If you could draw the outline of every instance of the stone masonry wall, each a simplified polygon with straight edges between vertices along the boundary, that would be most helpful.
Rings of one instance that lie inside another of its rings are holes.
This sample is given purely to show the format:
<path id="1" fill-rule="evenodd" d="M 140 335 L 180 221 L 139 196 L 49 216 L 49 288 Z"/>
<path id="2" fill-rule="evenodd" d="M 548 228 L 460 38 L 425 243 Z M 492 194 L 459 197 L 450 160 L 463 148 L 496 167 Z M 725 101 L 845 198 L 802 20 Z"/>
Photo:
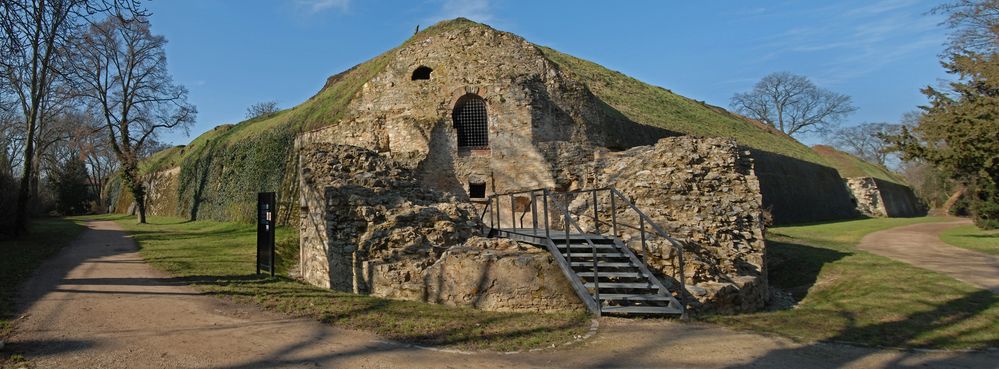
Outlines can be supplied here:
<path id="1" fill-rule="evenodd" d="M 452 193 L 465 200 L 469 182 L 485 183 L 487 193 L 554 186 L 554 180 L 538 143 L 565 141 L 612 147 L 627 147 L 651 143 L 670 132 L 633 122 L 608 108 L 582 84 L 568 77 L 536 47 L 520 37 L 483 26 L 472 26 L 448 31 L 411 42 L 393 51 L 392 58 L 383 71 L 370 80 L 350 103 L 347 115 L 339 123 L 301 135 L 300 143 L 323 143 L 352 145 L 383 153 L 410 168 L 426 187 Z M 485 150 L 459 150 L 451 114 L 459 99 L 466 94 L 474 94 L 485 100 L 488 119 L 489 148 Z M 412 72 L 423 65 L 432 69 L 429 80 L 412 80 Z"/>
<path id="2" fill-rule="evenodd" d="M 694 307 L 702 311 L 716 311 L 726 313 L 758 310 L 766 304 L 769 294 L 766 271 L 763 215 L 760 190 L 749 152 L 739 148 L 732 139 L 677 137 L 661 139 L 655 146 L 644 146 L 617 153 L 604 153 L 590 163 L 577 166 L 575 172 L 578 177 L 570 181 L 582 183 L 581 188 L 596 188 L 613 186 L 630 199 L 637 207 L 685 244 L 684 267 L 689 295 L 695 298 Z M 677 255 L 665 239 L 653 239 L 650 243 L 650 266 L 675 286 L 678 269 Z M 617 222 L 629 225 L 621 227 L 622 236 L 637 253 L 642 253 L 637 227 L 639 223 L 637 213 L 618 204 Z M 581 215 L 580 223 L 586 228 L 593 229 L 589 196 L 579 196 L 570 204 L 570 212 Z M 602 221 L 610 220 L 610 200 L 607 195 L 597 199 Z"/>
<path id="3" fill-rule="evenodd" d="M 854 177 L 845 179 L 847 187 L 849 188 L 856 202 L 856 207 L 859 212 L 870 217 L 888 217 L 878 189 L 877 184 L 873 177 Z"/>
<path id="4" fill-rule="evenodd" d="M 926 215 L 926 206 L 917 198 L 912 189 L 906 186 L 889 182 L 871 177 L 853 177 L 844 179 L 856 202 L 857 210 L 865 215 L 873 217 L 906 217 Z"/>
<path id="5" fill-rule="evenodd" d="M 370 150 L 346 145 L 305 145 L 300 148 L 301 218 L 301 270 L 303 279 L 318 286 L 391 298 L 477 307 L 492 310 L 561 310 L 578 308 L 581 304 L 550 257 L 535 250 L 521 248 L 507 240 L 492 240 L 475 237 L 481 228 L 475 208 L 449 194 L 425 188 L 406 166 Z"/>

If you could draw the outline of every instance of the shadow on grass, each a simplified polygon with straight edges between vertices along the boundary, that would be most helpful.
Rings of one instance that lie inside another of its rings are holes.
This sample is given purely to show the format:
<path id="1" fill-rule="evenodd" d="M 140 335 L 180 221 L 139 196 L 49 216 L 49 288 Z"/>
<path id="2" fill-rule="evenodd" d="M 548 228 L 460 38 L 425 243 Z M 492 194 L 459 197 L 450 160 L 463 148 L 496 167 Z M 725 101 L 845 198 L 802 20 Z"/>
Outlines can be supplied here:
<path id="1" fill-rule="evenodd" d="M 913 342 L 927 335 L 943 331 L 958 331 L 927 340 L 916 347 L 947 347 L 958 337 L 990 329 L 988 321 L 981 326 L 964 327 L 965 323 L 981 314 L 999 302 L 999 296 L 983 289 L 940 304 L 933 309 L 912 314 L 895 321 L 859 326 L 853 322 L 857 321 L 851 316 L 846 317 L 850 324 L 836 335 L 826 341 L 846 343 L 870 341 L 870 336 L 892 342 Z M 731 366 L 728 368 L 751 368 L 766 367 L 814 352 L 828 351 L 829 347 L 820 343 L 816 343 L 799 347 L 776 350 L 745 364 Z M 970 361 L 974 353 L 955 353 L 951 357 L 928 362 L 908 360 L 921 353 L 913 351 L 900 351 L 883 367 L 966 367 L 959 362 L 966 359 Z M 838 355 L 827 355 L 827 367 L 841 367 L 850 365 L 879 352 L 872 349 L 841 350 Z M 999 347 L 999 336 L 983 342 L 985 347 Z"/>
<path id="2" fill-rule="evenodd" d="M 801 244 L 788 242 L 784 240 L 779 241 L 767 240 L 767 244 L 768 280 L 771 285 L 791 293 L 796 301 L 800 301 L 805 298 L 810 288 L 816 283 L 818 276 L 825 265 L 839 260 L 852 254 Z"/>

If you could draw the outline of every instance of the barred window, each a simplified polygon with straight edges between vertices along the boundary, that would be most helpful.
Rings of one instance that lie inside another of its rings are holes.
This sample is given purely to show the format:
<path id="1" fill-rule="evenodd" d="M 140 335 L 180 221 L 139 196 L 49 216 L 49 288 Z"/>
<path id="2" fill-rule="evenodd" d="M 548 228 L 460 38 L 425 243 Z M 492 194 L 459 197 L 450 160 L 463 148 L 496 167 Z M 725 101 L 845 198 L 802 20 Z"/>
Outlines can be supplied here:
<path id="1" fill-rule="evenodd" d="M 458 148 L 488 148 L 488 121 L 485 101 L 480 97 L 474 94 L 467 94 L 459 99 L 453 112 L 453 123 L 457 133 Z"/>
<path id="2" fill-rule="evenodd" d="M 469 198 L 486 198 L 486 183 L 481 183 L 469 182 L 468 187 Z"/>

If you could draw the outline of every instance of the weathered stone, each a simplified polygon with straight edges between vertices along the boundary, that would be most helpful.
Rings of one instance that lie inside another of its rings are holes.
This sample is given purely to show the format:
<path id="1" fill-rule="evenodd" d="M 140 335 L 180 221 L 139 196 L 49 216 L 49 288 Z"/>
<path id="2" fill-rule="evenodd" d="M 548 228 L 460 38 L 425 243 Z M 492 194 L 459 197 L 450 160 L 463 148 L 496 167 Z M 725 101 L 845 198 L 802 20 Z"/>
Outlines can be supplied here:
<path id="1" fill-rule="evenodd" d="M 925 215 L 927 208 L 914 194 L 911 188 L 872 177 L 854 177 L 844 179 L 852 195 L 858 211 L 865 215 L 873 217 L 901 217 Z"/>
<path id="2" fill-rule="evenodd" d="M 390 297 L 496 309 L 548 310 L 571 305 L 555 282 L 563 277 L 538 250 L 502 251 L 465 244 L 478 230 L 478 214 L 484 205 L 470 203 L 473 184 L 486 195 L 524 189 L 550 188 L 560 191 L 615 185 L 651 217 L 687 244 L 685 273 L 694 286 L 706 292 L 695 300 L 695 307 L 729 311 L 751 310 L 764 304 L 767 297 L 759 187 L 750 158 L 729 139 L 670 138 L 655 142 L 674 133 L 637 123 L 611 109 L 534 47 L 517 36 L 483 27 L 464 27 L 445 31 L 397 49 L 390 62 L 355 95 L 338 123 L 301 135 L 297 141 L 300 171 L 302 272 L 305 279 L 317 285 Z M 454 111 L 471 94 L 485 101 L 487 147 L 460 147 Z M 676 278 L 679 268 L 671 245 L 652 239 L 650 265 L 664 275 Z M 528 197 L 504 198 L 506 205 L 528 215 Z M 430 79 L 412 80 L 412 72 L 422 66 L 431 68 Z M 577 200 L 571 204 L 573 213 L 586 214 L 586 206 Z M 634 234 L 622 234 L 631 247 L 641 247 Z M 485 289 L 471 281 L 478 279 L 496 282 Z M 524 285 L 526 275 L 536 275 L 538 285 Z M 605 195 L 599 199 L 605 218 L 609 199 Z M 622 212 L 620 218 L 637 225 L 637 219 Z M 509 218 L 498 225 L 511 226 Z"/>
<path id="3" fill-rule="evenodd" d="M 576 166 L 574 172 L 585 188 L 615 187 L 675 238 L 684 241 L 684 273 L 688 282 L 698 288 L 687 289 L 696 299 L 696 309 L 726 312 L 752 311 L 763 307 L 768 299 L 762 203 L 752 161 L 731 139 L 675 137 L 662 139 L 657 145 L 637 147 Z M 679 274 L 677 255 L 671 243 L 660 238 L 648 240 L 649 266 L 663 275 L 668 284 L 677 285 Z M 643 253 L 638 227 L 639 222 L 637 213 L 618 204 L 616 219 L 622 224 L 621 235 L 636 252 Z M 592 214 L 590 196 L 580 196 L 571 203 L 570 210 L 573 214 Z M 604 221 L 611 219 L 610 196 L 602 195 L 597 199 L 600 218 Z M 582 216 L 579 221 L 585 230 L 594 230 L 592 216 Z M 602 173 L 602 175 L 588 178 L 581 173 Z M 693 175 L 678 175 L 675 168 L 684 168 L 682 172 Z M 648 186 L 647 178 L 655 178 L 655 185 Z M 717 178 L 727 178 L 723 185 Z"/>
<path id="4" fill-rule="evenodd" d="M 476 238 L 480 227 L 473 204 L 459 201 L 452 195 L 424 188 L 408 169 L 396 162 L 369 150 L 345 145 L 316 145 L 301 148 L 302 167 L 301 256 L 302 278 L 313 284 L 329 288 L 390 298 L 413 300 L 505 311 L 550 311 L 580 309 L 581 303 L 548 253 L 537 248 L 522 246 L 511 240 Z"/>

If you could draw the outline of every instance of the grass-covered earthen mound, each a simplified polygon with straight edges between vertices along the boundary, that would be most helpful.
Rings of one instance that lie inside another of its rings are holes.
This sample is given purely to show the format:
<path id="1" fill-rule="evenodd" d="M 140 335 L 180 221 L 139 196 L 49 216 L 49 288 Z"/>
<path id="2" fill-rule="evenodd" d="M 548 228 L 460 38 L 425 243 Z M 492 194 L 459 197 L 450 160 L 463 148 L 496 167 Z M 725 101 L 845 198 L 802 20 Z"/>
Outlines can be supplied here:
<path id="1" fill-rule="evenodd" d="M 907 183 L 901 177 L 880 164 L 872 163 L 858 157 L 826 145 L 816 145 L 811 148 L 830 165 L 838 170 L 840 174 L 844 178 L 859 177 L 871 177 L 898 184 L 904 185 Z"/>
<path id="2" fill-rule="evenodd" d="M 147 207 L 153 215 L 179 216 L 195 219 L 250 221 L 255 215 L 255 191 L 277 191 L 283 210 L 282 222 L 297 219 L 297 159 L 294 149 L 294 140 L 301 132 L 337 124 L 349 110 L 351 102 L 361 91 L 363 86 L 395 59 L 397 49 L 393 49 L 328 79 L 326 85 L 315 96 L 295 107 L 269 115 L 230 125 L 222 125 L 199 136 L 188 145 L 164 150 L 145 161 L 143 171 L 150 180 L 152 189 Z M 812 150 L 789 137 L 760 123 L 707 104 L 686 98 L 661 87 L 653 86 L 587 61 L 536 45 L 546 58 L 558 65 L 568 76 L 584 84 L 612 109 L 636 122 L 684 134 L 705 137 L 733 137 L 740 144 L 779 160 L 789 160 L 800 164 L 774 166 L 769 182 L 781 183 L 785 177 L 816 182 L 800 188 L 823 188 L 839 185 L 829 179 L 830 175 L 799 175 L 793 171 L 822 171 L 829 164 Z M 439 23 L 413 36 L 404 45 L 423 41 L 440 33 L 462 28 L 487 26 L 460 18 Z M 115 211 L 125 212 L 133 200 L 116 181 L 110 189 Z M 798 197 L 783 199 L 764 190 L 764 202 L 783 200 L 789 204 L 802 203 Z M 799 221 L 835 217 L 829 213 L 803 215 Z M 777 204 L 775 213 L 791 207 Z M 825 211 L 837 206 L 815 207 Z M 766 174 L 761 176 L 761 183 L 767 183 Z M 807 198 L 814 191 L 800 193 Z"/>

